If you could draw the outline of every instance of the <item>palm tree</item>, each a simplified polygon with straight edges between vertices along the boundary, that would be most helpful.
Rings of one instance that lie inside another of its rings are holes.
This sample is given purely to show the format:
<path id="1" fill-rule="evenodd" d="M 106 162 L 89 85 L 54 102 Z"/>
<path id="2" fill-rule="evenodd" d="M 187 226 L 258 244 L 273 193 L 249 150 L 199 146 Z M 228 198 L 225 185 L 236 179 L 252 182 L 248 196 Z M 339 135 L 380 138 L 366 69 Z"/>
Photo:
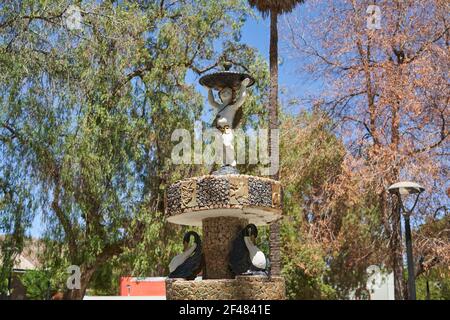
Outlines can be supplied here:
<path id="1" fill-rule="evenodd" d="M 273 129 L 278 129 L 278 32 L 277 23 L 278 15 L 290 12 L 294 9 L 296 5 L 304 2 L 304 0 L 249 0 L 250 5 L 262 13 L 263 17 L 267 17 L 270 13 L 270 48 L 269 52 L 270 74 L 269 112 L 269 140 L 270 138 L 270 131 Z M 272 275 L 279 275 L 281 271 L 280 240 L 280 222 L 275 222 L 270 225 L 270 256 Z M 278 172 L 271 178 L 278 180 L 279 176 Z M 271 154 L 270 146 L 269 148 L 269 154 Z"/>

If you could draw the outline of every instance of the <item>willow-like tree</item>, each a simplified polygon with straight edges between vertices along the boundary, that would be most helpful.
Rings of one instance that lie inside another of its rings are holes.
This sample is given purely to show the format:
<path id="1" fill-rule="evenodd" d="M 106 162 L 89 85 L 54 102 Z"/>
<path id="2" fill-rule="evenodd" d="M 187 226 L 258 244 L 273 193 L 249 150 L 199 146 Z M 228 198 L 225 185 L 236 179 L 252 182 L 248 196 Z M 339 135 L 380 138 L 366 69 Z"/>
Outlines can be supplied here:
<path id="1" fill-rule="evenodd" d="M 271 137 L 271 130 L 279 128 L 279 123 L 278 116 L 279 112 L 278 99 L 278 16 L 284 13 L 290 12 L 299 4 L 304 2 L 304 0 L 249 0 L 250 5 L 257 8 L 262 14 L 264 16 L 270 15 L 270 40 L 269 59 L 270 81 L 269 104 L 269 137 Z M 270 250 L 271 272 L 275 275 L 279 275 L 281 271 L 280 242 L 280 222 L 275 222 L 270 225 Z M 279 179 L 279 174 L 278 172 L 272 177 L 277 180 Z M 272 152 L 269 146 L 269 156 Z"/>
<path id="2" fill-rule="evenodd" d="M 231 41 L 239 39 L 239 31 L 249 10 L 245 2 L 233 0 L 205 1 L 86 1 L 80 4 L 82 22 L 66 18 L 71 1 L 28 1 L 4 2 L 0 7 L 0 174 L 0 203 L 2 231 L 13 230 L 10 222 L 21 221 L 20 208 L 25 206 L 28 222 L 31 202 L 34 208 L 31 213 L 40 212 L 46 240 L 44 266 L 53 276 L 52 285 L 65 287 L 68 265 L 78 265 L 81 269 L 81 290 L 66 290 L 65 299 L 81 299 L 97 271 L 116 257 L 128 257 L 126 272 L 137 270 L 149 275 L 161 275 L 167 273 L 167 262 L 174 253 L 181 229 L 167 224 L 163 215 L 165 186 L 171 182 L 194 173 L 197 167 L 173 165 L 170 160 L 173 145 L 170 139 L 173 130 L 180 128 L 192 129 L 195 120 L 200 118 L 203 98 L 186 79 L 187 75 L 200 74 L 216 65 L 221 56 L 215 50 L 214 44 L 220 37 L 229 58 L 249 68 L 256 75 L 260 70 L 253 50 L 243 45 L 234 46 Z M 14 186 L 23 186 L 28 193 L 20 192 Z M 18 200 L 21 206 L 13 206 Z"/>

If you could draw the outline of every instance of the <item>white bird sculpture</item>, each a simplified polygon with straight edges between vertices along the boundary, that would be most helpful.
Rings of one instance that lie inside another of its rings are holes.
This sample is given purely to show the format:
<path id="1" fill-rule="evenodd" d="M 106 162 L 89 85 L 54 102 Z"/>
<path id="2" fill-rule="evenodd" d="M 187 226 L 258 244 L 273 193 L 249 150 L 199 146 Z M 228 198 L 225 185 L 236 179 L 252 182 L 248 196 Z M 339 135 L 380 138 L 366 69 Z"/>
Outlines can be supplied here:
<path id="1" fill-rule="evenodd" d="M 184 251 L 180 254 L 174 257 L 171 261 L 169 265 L 169 272 L 170 270 L 169 278 L 184 278 L 188 280 L 193 280 L 201 270 L 202 266 L 202 254 L 201 241 L 199 236 L 195 231 L 190 231 L 185 234 L 183 239 Z M 194 238 L 194 243 L 190 248 L 189 245 L 191 234 Z"/>

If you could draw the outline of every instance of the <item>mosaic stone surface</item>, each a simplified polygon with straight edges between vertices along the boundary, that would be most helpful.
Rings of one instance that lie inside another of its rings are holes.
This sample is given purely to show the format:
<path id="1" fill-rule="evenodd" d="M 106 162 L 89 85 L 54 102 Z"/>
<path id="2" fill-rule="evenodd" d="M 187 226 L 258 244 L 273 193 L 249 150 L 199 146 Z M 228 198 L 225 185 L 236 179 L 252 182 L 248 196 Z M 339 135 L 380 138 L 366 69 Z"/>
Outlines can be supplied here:
<path id="1" fill-rule="evenodd" d="M 169 216 L 178 214 L 188 211 L 192 211 L 223 208 L 261 207 L 270 209 L 281 210 L 282 206 L 281 196 L 282 192 L 281 184 L 277 181 L 271 179 L 246 175 L 223 175 L 219 176 L 211 175 L 196 177 L 182 180 L 177 182 L 169 187 L 166 193 L 166 212 Z"/>
<path id="2" fill-rule="evenodd" d="M 215 178 L 208 176 L 203 178 L 196 181 L 197 185 L 198 193 L 198 206 L 209 206 L 214 205 L 219 203 L 223 204 L 227 204 L 229 200 L 229 183 L 227 179 L 223 178 Z"/>
<path id="3" fill-rule="evenodd" d="M 249 191 L 249 200 L 250 204 L 257 206 L 272 206 L 272 183 L 269 181 L 262 180 L 255 178 L 248 179 Z"/>
<path id="4" fill-rule="evenodd" d="M 255 276 L 239 276 L 234 279 L 209 280 L 195 281 L 188 281 L 176 279 L 166 279 L 166 296 L 168 300 L 281 300 L 285 299 L 285 283 L 283 278 L 279 277 L 271 277 L 271 278 Z"/>
<path id="5" fill-rule="evenodd" d="M 233 241 L 238 233 L 248 224 L 248 220 L 232 217 L 219 217 L 215 218 L 207 218 L 203 220 L 202 228 L 203 240 L 203 250 L 205 261 L 205 266 L 203 274 L 203 279 L 221 279 L 234 278 L 229 267 L 229 253 L 231 250 Z"/>
<path id="6" fill-rule="evenodd" d="M 168 187 L 166 194 L 166 210 L 170 212 L 176 212 L 180 210 L 181 206 L 181 184 L 182 183 L 178 182 Z"/>

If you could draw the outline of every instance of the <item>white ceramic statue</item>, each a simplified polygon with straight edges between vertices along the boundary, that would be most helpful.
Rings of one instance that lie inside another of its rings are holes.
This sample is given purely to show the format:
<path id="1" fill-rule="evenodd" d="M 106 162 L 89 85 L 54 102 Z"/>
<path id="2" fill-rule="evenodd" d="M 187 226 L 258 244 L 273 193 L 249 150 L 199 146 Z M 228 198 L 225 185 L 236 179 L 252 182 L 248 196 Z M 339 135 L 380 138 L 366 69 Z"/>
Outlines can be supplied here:
<path id="1" fill-rule="evenodd" d="M 172 259 L 169 265 L 169 270 L 171 273 L 173 272 L 189 258 L 195 250 L 197 246 L 195 243 L 189 248 L 187 243 L 184 246 L 184 251 L 176 256 Z"/>
<path id="2" fill-rule="evenodd" d="M 252 265 L 258 269 L 262 269 L 265 270 L 267 266 L 266 258 L 264 254 L 254 243 L 255 243 L 255 239 L 254 235 L 243 237 L 247 248 L 249 252 L 250 259 L 252 263 Z"/>

